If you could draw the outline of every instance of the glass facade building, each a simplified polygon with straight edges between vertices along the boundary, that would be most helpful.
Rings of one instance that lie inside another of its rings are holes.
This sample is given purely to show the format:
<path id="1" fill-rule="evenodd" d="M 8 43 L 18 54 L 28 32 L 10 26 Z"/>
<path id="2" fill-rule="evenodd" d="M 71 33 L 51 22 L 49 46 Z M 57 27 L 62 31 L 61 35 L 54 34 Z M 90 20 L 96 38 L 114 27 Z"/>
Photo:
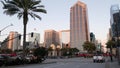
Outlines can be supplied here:
<path id="1" fill-rule="evenodd" d="M 90 35 L 90 42 L 95 43 L 95 41 L 96 43 L 95 34 L 91 32 Z"/>
<path id="2" fill-rule="evenodd" d="M 118 5 L 114 5 L 110 7 L 112 8 L 110 10 L 111 14 L 111 18 L 110 22 L 111 26 L 112 37 L 115 37 L 120 36 L 120 13 L 119 6 Z"/>

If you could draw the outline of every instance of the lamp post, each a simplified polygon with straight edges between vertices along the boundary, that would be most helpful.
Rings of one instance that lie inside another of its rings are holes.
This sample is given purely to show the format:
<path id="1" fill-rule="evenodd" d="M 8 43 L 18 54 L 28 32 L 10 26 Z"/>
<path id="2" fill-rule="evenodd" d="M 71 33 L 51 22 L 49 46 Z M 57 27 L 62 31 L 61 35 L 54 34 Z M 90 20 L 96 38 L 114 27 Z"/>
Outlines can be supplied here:
<path id="1" fill-rule="evenodd" d="M 0 30 L 0 34 L 1 36 L 1 32 L 7 28 L 11 26 L 13 26 L 13 24 L 11 24 L 7 26 Z"/>
<path id="2" fill-rule="evenodd" d="M 11 26 L 13 26 L 13 24 L 11 24 L 7 26 L 0 30 L 0 35 L 1 37 L 1 32 L 7 28 Z M 0 42 L 0 46 L 1 48 L 1 44 Z"/>

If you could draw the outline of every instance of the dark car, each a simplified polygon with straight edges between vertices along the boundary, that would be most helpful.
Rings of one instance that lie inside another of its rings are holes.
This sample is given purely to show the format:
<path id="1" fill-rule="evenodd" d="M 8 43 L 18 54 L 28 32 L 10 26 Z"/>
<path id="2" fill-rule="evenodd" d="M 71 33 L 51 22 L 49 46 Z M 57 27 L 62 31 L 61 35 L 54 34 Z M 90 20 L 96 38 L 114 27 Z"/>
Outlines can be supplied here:
<path id="1" fill-rule="evenodd" d="M 0 54 L 0 65 L 1 67 L 4 63 L 4 56 L 3 58 Z"/>
<path id="2" fill-rule="evenodd" d="M 8 55 L 4 54 L 0 54 L 0 66 L 5 65 L 13 65 L 15 61 L 15 60 Z"/>
<path id="3" fill-rule="evenodd" d="M 19 55 L 16 56 L 10 58 L 14 59 L 13 60 L 14 65 L 18 65 L 25 64 L 25 61 L 23 57 Z"/>

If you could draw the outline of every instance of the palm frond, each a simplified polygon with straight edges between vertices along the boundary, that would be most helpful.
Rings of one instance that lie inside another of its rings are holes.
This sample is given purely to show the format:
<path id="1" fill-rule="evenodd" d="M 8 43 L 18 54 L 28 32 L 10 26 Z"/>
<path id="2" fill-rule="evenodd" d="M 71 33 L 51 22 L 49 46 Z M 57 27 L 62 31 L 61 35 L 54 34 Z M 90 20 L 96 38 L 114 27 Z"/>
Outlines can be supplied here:
<path id="1" fill-rule="evenodd" d="M 9 8 L 5 10 L 4 13 L 11 16 L 13 13 L 13 15 L 19 12 L 19 10 L 20 9 L 11 7 L 7 7 L 5 8 Z"/>
<path id="2" fill-rule="evenodd" d="M 23 15 L 23 13 L 18 13 L 17 17 L 18 17 L 20 20 Z"/>
<path id="3" fill-rule="evenodd" d="M 35 17 L 33 13 L 31 12 L 32 13 L 27 13 L 33 18 L 34 18 L 35 21 Z"/>
<path id="4" fill-rule="evenodd" d="M 41 20 L 41 17 L 38 15 L 34 13 L 34 16 L 40 20 Z"/>
<path id="5" fill-rule="evenodd" d="M 31 3 L 32 1 L 32 6 L 34 6 L 40 4 L 41 0 L 35 1 L 37 0 L 32 0 Z"/>
<path id="6" fill-rule="evenodd" d="M 16 16 L 20 19 L 24 14 L 22 13 L 27 12 L 27 14 L 31 16 L 32 18 L 36 19 L 37 18 L 41 20 L 41 17 L 39 15 L 35 14 L 36 12 L 39 13 L 47 13 L 45 9 L 44 10 L 44 5 L 39 4 L 41 3 L 41 0 L 3 0 L 5 1 L 1 1 L 3 5 L 3 9 L 5 10 L 4 13 L 11 16 L 17 14 L 19 14 Z"/>
<path id="7" fill-rule="evenodd" d="M 42 9 L 32 9 L 32 11 L 37 12 L 47 13 L 46 10 Z"/>
<path id="8" fill-rule="evenodd" d="M 11 16 L 16 14 L 17 12 L 9 10 L 5 10 L 4 12 L 6 15 L 10 15 Z"/>
<path id="9" fill-rule="evenodd" d="M 13 0 L 8 2 L 10 3 L 8 4 L 12 4 L 19 7 L 20 8 L 24 7 L 23 6 L 21 2 L 21 0 Z"/>
<path id="10" fill-rule="evenodd" d="M 40 5 L 38 6 L 34 6 L 30 8 L 31 10 L 34 9 L 40 8 L 44 8 L 44 5 Z"/>
<path id="11" fill-rule="evenodd" d="M 5 4 L 2 0 L 1 2 L 5 7 Z"/>
<path id="12" fill-rule="evenodd" d="M 33 8 L 34 6 L 38 6 L 41 1 L 39 0 L 38 1 L 34 0 L 30 0 L 29 5 L 28 3 L 29 8 Z"/>

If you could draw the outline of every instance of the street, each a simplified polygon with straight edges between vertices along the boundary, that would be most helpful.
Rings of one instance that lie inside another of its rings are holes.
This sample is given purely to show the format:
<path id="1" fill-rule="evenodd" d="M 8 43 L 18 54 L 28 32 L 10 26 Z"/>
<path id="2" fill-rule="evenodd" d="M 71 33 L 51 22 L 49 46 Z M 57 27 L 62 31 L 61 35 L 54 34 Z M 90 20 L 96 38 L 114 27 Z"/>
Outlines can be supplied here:
<path id="1" fill-rule="evenodd" d="M 107 63 L 93 63 L 93 62 L 92 58 L 70 58 L 66 59 L 48 59 L 42 63 L 40 64 L 35 64 L 21 65 L 15 66 L 1 67 L 4 68 L 109 68 L 109 66 L 107 66 Z"/>

